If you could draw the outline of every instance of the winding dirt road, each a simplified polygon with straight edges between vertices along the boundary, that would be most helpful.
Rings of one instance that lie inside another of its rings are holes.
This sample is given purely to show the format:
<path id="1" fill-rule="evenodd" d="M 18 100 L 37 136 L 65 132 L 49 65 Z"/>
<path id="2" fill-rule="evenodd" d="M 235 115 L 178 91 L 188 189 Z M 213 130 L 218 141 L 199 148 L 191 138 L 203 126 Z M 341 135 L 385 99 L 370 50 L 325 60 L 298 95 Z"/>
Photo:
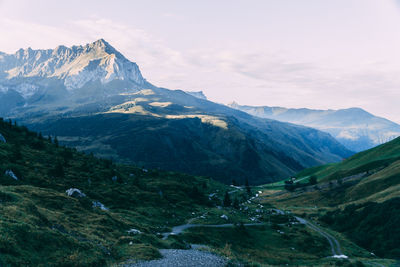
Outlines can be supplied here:
<path id="1" fill-rule="evenodd" d="M 338 258 L 347 258 L 347 256 L 346 256 L 342 253 L 340 245 L 337 239 L 323 230 L 317 226 L 306 220 L 302 218 L 295 216 L 296 219 L 301 223 L 312 229 L 327 239 L 329 243 L 331 248 L 332 256 Z"/>

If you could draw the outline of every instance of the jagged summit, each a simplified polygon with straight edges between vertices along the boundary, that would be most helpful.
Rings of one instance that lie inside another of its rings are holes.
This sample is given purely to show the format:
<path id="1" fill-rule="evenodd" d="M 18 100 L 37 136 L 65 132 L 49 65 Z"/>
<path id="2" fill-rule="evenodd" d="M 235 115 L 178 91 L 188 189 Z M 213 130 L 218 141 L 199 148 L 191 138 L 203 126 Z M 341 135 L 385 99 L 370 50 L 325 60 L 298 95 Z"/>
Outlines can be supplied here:
<path id="1" fill-rule="evenodd" d="M 62 80 L 66 89 L 70 91 L 81 88 L 89 82 L 100 81 L 103 85 L 115 80 L 123 81 L 138 85 L 142 85 L 146 82 L 141 73 L 136 63 L 130 61 L 119 52 L 104 39 L 100 39 L 96 41 L 85 45 L 68 47 L 61 45 L 53 49 L 45 49 L 33 50 L 32 48 L 20 49 L 14 54 L 8 54 L 0 53 L 0 82 L 9 82 L 16 79 L 20 83 L 31 78 L 54 78 Z M 22 96 L 33 95 L 30 93 Z"/>

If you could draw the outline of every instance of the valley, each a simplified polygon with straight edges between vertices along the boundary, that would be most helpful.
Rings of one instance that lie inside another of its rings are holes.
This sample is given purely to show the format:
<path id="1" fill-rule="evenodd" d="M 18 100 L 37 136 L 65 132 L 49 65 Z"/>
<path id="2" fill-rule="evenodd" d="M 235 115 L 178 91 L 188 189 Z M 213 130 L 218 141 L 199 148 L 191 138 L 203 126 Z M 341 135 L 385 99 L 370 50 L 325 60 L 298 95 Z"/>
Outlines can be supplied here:
<path id="1" fill-rule="evenodd" d="M 228 105 L 228 106 L 248 113 L 257 117 L 273 119 L 280 121 L 293 123 L 310 127 L 315 128 L 330 134 L 342 144 L 350 150 L 357 152 L 372 148 L 376 146 L 392 140 L 400 135 L 400 125 L 396 123 L 374 115 L 360 108 L 352 108 L 336 110 L 317 110 L 304 108 L 294 109 L 280 107 L 258 106 L 244 106 L 234 102 Z"/>
<path id="2" fill-rule="evenodd" d="M 20 49 L 16 54 L 5 54 L 0 57 L 0 84 L 2 89 L 0 93 L 0 103 L 15 104 L 0 112 L 0 116 L 10 118 L 32 129 L 45 135 L 57 136 L 62 144 L 77 148 L 81 151 L 123 163 L 136 164 L 148 168 L 158 168 L 162 170 L 183 172 L 195 175 L 208 176 L 225 183 L 235 180 L 242 184 L 248 179 L 251 184 L 260 184 L 274 181 L 293 174 L 305 168 L 338 161 L 354 154 L 328 134 L 311 128 L 252 116 L 244 112 L 205 99 L 201 94 L 193 95 L 180 90 L 171 90 L 155 86 L 144 79 L 136 63 L 130 61 L 102 38 L 94 42 L 79 46 L 68 47 L 62 46 L 49 50 Z M 10 95 L 18 95 L 18 102 L 13 102 Z"/>
<path id="3" fill-rule="evenodd" d="M 145 79 L 136 63 L 132 62 L 102 38 L 92 43 L 70 47 L 58 46 L 53 49 L 21 49 L 13 54 L 0 53 L 0 116 L 5 118 L 0 120 L 0 266 L 197 266 L 201 264 L 208 266 L 399 266 L 400 137 L 397 124 L 357 108 L 341 110 L 317 110 L 243 106 L 232 104 L 228 106 L 207 100 L 203 93 L 168 89 L 156 86 Z"/>

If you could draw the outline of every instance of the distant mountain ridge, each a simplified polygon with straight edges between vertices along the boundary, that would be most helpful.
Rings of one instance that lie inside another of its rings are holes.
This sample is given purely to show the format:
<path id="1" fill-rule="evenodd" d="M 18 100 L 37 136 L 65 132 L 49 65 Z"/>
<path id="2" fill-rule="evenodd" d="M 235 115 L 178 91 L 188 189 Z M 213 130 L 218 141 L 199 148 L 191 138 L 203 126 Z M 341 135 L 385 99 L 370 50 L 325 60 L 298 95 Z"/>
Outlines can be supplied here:
<path id="1" fill-rule="evenodd" d="M 254 184 L 277 180 L 295 173 L 304 168 L 330 162 L 339 161 L 352 153 L 327 134 L 310 128 L 255 117 L 248 114 L 207 100 L 201 92 L 189 93 L 179 90 L 171 90 L 154 86 L 144 79 L 137 65 L 127 59 L 104 40 L 100 40 L 83 46 L 59 47 L 53 50 L 21 50 L 12 56 L 3 54 L 0 58 L 1 85 L 0 102 L 0 116 L 10 117 L 46 135 L 57 135 L 61 142 L 87 152 L 92 152 L 99 156 L 142 166 L 209 176 L 229 184 L 234 179 L 239 182 L 243 182 L 247 179 Z"/>
<path id="2" fill-rule="evenodd" d="M 299 109 L 292 109 L 280 107 L 257 106 L 243 106 L 234 102 L 228 105 L 234 108 L 262 118 L 267 118 L 306 126 L 318 129 L 325 132 L 329 133 L 349 149 L 357 152 L 368 149 L 381 144 L 392 140 L 400 135 L 400 125 L 383 118 L 375 116 L 360 108 L 354 108 L 335 110 L 316 110 L 303 108 Z"/>

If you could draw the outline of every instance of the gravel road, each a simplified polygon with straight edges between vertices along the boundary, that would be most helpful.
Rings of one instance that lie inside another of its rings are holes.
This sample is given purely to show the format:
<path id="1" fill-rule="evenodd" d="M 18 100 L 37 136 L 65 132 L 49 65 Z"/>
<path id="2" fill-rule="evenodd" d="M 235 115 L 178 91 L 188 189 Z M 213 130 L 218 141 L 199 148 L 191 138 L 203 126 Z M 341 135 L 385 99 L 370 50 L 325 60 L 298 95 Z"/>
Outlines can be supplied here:
<path id="1" fill-rule="evenodd" d="M 126 267 L 156 267 L 160 266 L 165 267 L 198 267 L 202 266 L 207 267 L 219 267 L 226 266 L 227 262 L 224 258 L 211 253 L 194 249 L 187 250 L 171 249 L 162 249 L 160 251 L 164 258 L 161 259 L 128 264 L 124 265 Z"/>

